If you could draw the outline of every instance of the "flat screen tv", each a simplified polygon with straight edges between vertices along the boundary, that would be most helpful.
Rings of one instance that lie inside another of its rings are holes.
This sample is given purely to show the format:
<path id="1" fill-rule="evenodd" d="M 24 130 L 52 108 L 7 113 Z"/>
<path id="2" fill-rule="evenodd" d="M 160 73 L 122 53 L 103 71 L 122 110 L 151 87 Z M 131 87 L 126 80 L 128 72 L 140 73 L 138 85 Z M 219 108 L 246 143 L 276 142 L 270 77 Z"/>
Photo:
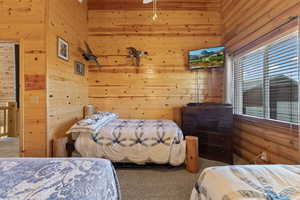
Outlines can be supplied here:
<path id="1" fill-rule="evenodd" d="M 224 67 L 225 59 L 225 47 L 220 46 L 222 47 L 217 47 L 204 49 L 194 50 L 189 51 L 188 56 L 188 60 L 189 66 L 187 67 L 191 70 L 202 69 L 215 68 L 220 67 Z"/>

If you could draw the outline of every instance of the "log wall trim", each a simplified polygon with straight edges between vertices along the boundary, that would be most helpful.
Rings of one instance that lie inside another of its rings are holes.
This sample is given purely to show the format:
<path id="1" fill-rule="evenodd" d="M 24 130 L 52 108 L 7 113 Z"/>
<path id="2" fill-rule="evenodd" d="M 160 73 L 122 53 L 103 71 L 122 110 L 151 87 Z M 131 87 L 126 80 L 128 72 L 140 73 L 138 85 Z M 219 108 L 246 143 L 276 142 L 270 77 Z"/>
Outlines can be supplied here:
<path id="1" fill-rule="evenodd" d="M 245 123 L 250 125 L 259 127 L 263 128 L 268 127 L 269 130 L 278 131 L 283 132 L 281 133 L 289 134 L 295 136 L 299 135 L 298 134 L 298 125 L 296 124 L 292 124 L 287 122 L 283 122 L 279 121 L 259 118 L 250 116 L 242 115 L 234 115 L 234 120 L 237 122 Z"/>
<path id="2" fill-rule="evenodd" d="M 233 52 L 243 47 L 249 43 L 255 40 L 269 32 L 279 25 L 284 23 L 291 17 L 299 15 L 300 5 L 300 0 L 291 0 L 287 1 L 277 0 L 222 0 L 221 5 L 223 24 L 223 42 L 226 46 L 228 52 Z"/>
<path id="3" fill-rule="evenodd" d="M 235 152 L 243 158 L 249 161 L 253 161 L 257 155 L 264 151 L 267 152 L 268 157 L 268 161 L 264 163 L 279 164 L 293 164 L 298 163 L 299 158 L 298 145 L 298 130 L 297 125 L 293 125 L 289 128 L 288 124 L 274 121 L 254 118 L 250 117 L 242 116 L 234 116 L 234 146 Z"/>
<path id="4" fill-rule="evenodd" d="M 283 24 L 279 25 L 269 32 L 266 33 L 255 40 L 250 42 L 244 46 L 237 49 L 233 52 L 231 52 L 231 55 L 234 56 L 244 54 L 258 48 L 263 46 L 269 43 L 287 35 L 298 30 L 297 25 L 298 27 L 298 16 L 296 16 L 291 19 L 287 19 L 289 20 Z"/>

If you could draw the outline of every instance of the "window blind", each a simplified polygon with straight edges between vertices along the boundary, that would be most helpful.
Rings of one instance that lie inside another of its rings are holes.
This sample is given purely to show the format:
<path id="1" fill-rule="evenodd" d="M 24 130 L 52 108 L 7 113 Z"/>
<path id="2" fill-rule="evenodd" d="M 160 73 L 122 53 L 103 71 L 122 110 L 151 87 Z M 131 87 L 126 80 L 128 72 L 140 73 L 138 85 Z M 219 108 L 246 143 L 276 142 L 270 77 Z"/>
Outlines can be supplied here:
<path id="1" fill-rule="evenodd" d="M 234 58 L 233 82 L 234 100 L 234 110 L 235 114 L 249 115 L 257 117 L 294 123 L 298 123 L 298 40 L 298 36 L 296 32 L 266 45 L 245 55 Z"/>

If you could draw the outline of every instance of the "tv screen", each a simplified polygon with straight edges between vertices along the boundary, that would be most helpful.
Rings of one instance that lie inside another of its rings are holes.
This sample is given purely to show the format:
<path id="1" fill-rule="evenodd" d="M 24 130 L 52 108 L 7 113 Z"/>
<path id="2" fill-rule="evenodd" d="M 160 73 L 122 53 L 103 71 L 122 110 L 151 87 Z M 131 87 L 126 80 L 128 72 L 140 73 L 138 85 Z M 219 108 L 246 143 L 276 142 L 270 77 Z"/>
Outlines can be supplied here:
<path id="1" fill-rule="evenodd" d="M 224 50 L 225 52 L 225 47 L 216 47 L 212 48 L 202 49 L 197 50 L 193 50 L 189 51 L 189 68 L 190 70 L 203 69 L 209 68 L 224 67 L 225 59 Z"/>

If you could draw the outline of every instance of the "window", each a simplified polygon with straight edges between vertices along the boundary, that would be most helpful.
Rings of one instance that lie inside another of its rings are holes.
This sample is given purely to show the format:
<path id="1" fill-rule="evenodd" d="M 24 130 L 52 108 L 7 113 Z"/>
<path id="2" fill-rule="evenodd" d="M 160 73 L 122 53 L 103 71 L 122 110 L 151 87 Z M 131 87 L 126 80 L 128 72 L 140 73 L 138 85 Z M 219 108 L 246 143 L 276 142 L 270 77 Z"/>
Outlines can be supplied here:
<path id="1" fill-rule="evenodd" d="M 292 123 L 298 123 L 298 36 L 296 32 L 287 36 L 249 53 L 245 55 L 234 58 L 234 68 L 233 72 L 234 82 L 234 110 L 235 114 L 246 115 Z"/>

